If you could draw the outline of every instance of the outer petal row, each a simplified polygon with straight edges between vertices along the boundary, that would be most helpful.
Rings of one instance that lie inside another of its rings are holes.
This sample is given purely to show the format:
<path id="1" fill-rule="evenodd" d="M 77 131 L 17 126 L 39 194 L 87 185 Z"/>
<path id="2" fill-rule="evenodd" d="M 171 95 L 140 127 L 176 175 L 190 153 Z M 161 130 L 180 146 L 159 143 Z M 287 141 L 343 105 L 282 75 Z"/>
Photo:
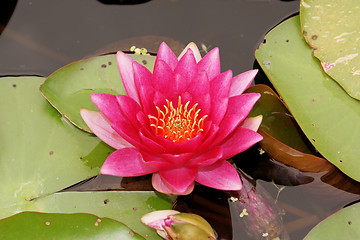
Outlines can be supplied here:
<path id="1" fill-rule="evenodd" d="M 225 160 L 221 160 L 223 161 L 219 161 L 212 165 L 200 168 L 197 176 L 195 180 L 199 183 L 206 186 L 217 189 L 224 190 L 240 190 L 242 186 L 240 178 L 236 170 L 230 163 Z"/>
<path id="2" fill-rule="evenodd" d="M 97 136 L 103 141 L 107 144 L 116 149 L 126 148 L 129 147 L 134 147 L 129 143 L 116 132 L 111 126 L 111 124 L 107 118 L 101 113 L 96 111 L 92 111 L 85 109 L 80 109 L 80 113 L 83 119 L 88 126 L 96 136 Z"/>
<path id="3" fill-rule="evenodd" d="M 116 53 L 116 56 L 119 70 L 127 95 L 132 98 L 138 103 L 140 104 L 140 102 L 139 98 L 135 84 L 134 76 L 133 63 L 136 61 L 132 59 L 132 58 L 120 51 Z"/>
<path id="4" fill-rule="evenodd" d="M 124 148 L 116 151 L 111 154 L 106 160 L 101 168 L 101 174 L 128 177 L 136 176 L 140 176 L 155 172 L 158 170 L 151 167 L 144 161 L 140 153 L 134 148 Z"/>

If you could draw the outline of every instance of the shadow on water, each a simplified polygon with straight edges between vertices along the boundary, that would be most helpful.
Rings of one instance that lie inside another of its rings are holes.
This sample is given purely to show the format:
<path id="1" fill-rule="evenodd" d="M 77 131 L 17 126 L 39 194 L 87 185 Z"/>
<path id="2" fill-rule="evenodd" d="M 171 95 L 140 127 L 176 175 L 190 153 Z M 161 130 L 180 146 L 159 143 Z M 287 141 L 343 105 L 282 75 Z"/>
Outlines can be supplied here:
<path id="1" fill-rule="evenodd" d="M 17 2 L 17 0 L 2 0 L 0 4 L 0 36 L 3 31 L 8 23 L 15 9 Z"/>

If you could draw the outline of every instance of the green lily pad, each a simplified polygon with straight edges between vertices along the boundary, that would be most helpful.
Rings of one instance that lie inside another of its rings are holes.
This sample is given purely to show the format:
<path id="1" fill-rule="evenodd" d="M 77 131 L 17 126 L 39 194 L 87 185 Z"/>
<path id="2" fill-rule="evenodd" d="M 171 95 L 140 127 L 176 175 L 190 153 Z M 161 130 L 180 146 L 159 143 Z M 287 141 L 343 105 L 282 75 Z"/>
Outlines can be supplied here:
<path id="1" fill-rule="evenodd" d="M 71 192 L 52 194 L 53 193 L 99 173 L 99 169 L 105 159 L 113 150 L 96 137 L 75 127 L 52 107 L 41 95 L 38 89 L 44 78 L 38 77 L 6 77 L 0 79 L 0 95 L 7 101 L 0 104 L 0 109 L 2 116 L 0 123 L 0 130 L 1 134 L 0 141 L 1 150 L 0 159 L 0 179 L 2 183 L 0 203 L 0 219 L 5 218 L 22 211 L 35 211 L 59 213 L 74 213 L 81 212 L 94 214 L 100 217 L 109 217 L 122 222 L 151 239 L 158 239 L 155 232 L 140 222 L 140 216 L 151 211 L 171 208 L 173 199 L 151 191 L 142 192 Z"/>
<path id="2" fill-rule="evenodd" d="M 126 94 L 119 72 L 116 59 L 115 54 L 111 54 L 78 61 L 70 64 L 58 70 L 48 77 L 42 85 L 41 84 L 40 90 L 47 100 L 63 115 L 73 123 L 73 124 L 86 131 L 91 132 L 90 130 L 81 117 L 79 109 L 84 108 L 92 110 L 98 110 L 89 97 L 91 93 L 105 93 L 117 95 L 120 94 Z M 155 56 L 145 55 L 130 55 L 133 59 L 146 67 L 151 71 L 153 70 L 155 60 Z"/>
<path id="3" fill-rule="evenodd" d="M 48 214 L 32 212 L 24 212 L 2 220 L 0 222 L 0 239 L 15 239 L 19 240 L 24 239 L 76 239 L 122 239 L 126 240 L 145 239 L 134 232 L 125 225 L 109 218 L 100 218 L 94 215 L 86 214 Z"/>
<path id="4" fill-rule="evenodd" d="M 313 240 L 346 239 L 360 239 L 360 217 L 359 219 L 360 211 L 360 205 L 358 202 L 357 204 L 347 207 L 341 210 L 327 218 L 321 222 L 313 229 L 310 232 L 304 239 L 307 240 Z"/>
<path id="5" fill-rule="evenodd" d="M 42 196 L 58 191 L 85 179 L 99 174 L 99 170 L 104 161 L 113 149 L 91 134 L 82 131 L 75 127 L 57 112 L 43 97 L 38 89 L 44 78 L 38 77 L 6 77 L 0 79 L 0 95 L 3 100 L 0 105 L 1 118 L 0 123 L 0 144 L 1 148 L 0 159 L 0 179 L 2 186 L 0 190 L 0 217 L 5 217 L 24 209 L 27 205 L 31 204 L 30 200 Z"/>
<path id="6" fill-rule="evenodd" d="M 256 92 L 261 94 L 261 98 L 257 102 L 249 115 L 252 116 L 263 115 L 263 120 L 258 131 L 264 138 L 259 144 L 266 154 L 275 160 L 304 172 L 323 173 L 320 179 L 321 181 L 348 192 L 360 194 L 360 183 L 348 177 L 326 159 L 315 156 L 315 150 L 311 148 L 311 144 L 305 136 L 284 104 L 274 91 L 269 87 L 265 85 L 255 85 L 248 88 L 245 92 Z M 271 164 L 265 171 L 267 175 L 272 173 Z M 302 174 L 297 174 L 300 180 L 308 181 L 308 178 L 303 178 Z M 257 172 L 261 173 L 261 170 Z M 276 179 L 274 177 L 270 179 Z"/>
<path id="7" fill-rule="evenodd" d="M 301 25 L 304 37 L 308 43 L 313 49 L 314 56 L 319 59 L 325 72 L 340 84 L 351 97 L 360 100 L 360 55 L 359 57 L 360 35 L 359 27 L 360 19 L 360 2 L 356 0 L 302 0 L 300 7 Z"/>
<path id="8" fill-rule="evenodd" d="M 53 194 L 49 196 L 35 200 L 25 211 L 33 211 L 51 213 L 89 213 L 97 216 L 110 218 L 124 223 L 132 229 L 147 239 L 159 239 L 156 233 L 153 229 L 148 227 L 141 222 L 140 217 L 149 212 L 159 210 L 170 209 L 175 198 L 152 191 L 106 191 L 104 192 L 65 192 Z"/>
<path id="9" fill-rule="evenodd" d="M 343 172 L 355 180 L 360 181 L 360 173 L 359 164 L 360 148 L 358 148 L 358 137 L 360 130 L 360 105 L 358 101 L 350 97 L 329 77 L 321 70 L 320 64 L 312 55 L 312 50 L 306 43 L 301 34 L 300 24 L 298 15 L 287 20 L 279 25 L 267 34 L 265 43 L 261 44 L 259 48 L 255 53 L 257 59 L 262 68 L 286 104 L 288 108 L 309 140 L 322 155 L 329 161 L 339 168 Z"/>
<path id="10" fill-rule="evenodd" d="M 277 140 L 284 143 L 289 146 L 297 150 L 308 154 L 312 154 L 312 150 L 309 146 L 308 141 L 304 135 L 296 122 L 286 107 L 273 90 L 269 87 L 265 85 L 258 84 L 250 87 L 245 91 L 246 93 L 250 92 L 261 93 L 261 98 L 257 101 L 249 115 L 253 117 L 260 115 L 262 115 L 263 119 L 259 128 L 264 131 L 273 137 Z"/>

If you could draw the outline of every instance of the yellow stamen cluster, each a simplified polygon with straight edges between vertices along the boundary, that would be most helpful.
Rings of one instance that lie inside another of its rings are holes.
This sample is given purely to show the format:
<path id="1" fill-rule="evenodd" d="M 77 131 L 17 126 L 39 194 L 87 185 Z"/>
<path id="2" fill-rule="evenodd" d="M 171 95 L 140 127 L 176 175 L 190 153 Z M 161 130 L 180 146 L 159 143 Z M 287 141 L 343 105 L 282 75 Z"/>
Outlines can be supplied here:
<path id="1" fill-rule="evenodd" d="M 194 104 L 189 110 L 190 100 L 184 106 L 181 102 L 181 97 L 179 96 L 177 108 L 174 108 L 172 101 L 166 100 L 166 105 L 164 105 L 164 112 L 156 105 L 157 113 L 157 117 L 148 114 L 150 121 L 150 125 L 156 135 L 160 135 L 166 139 L 178 143 L 189 140 L 197 136 L 200 132 L 204 131 L 204 121 L 209 115 L 205 115 L 199 119 L 199 113 L 202 109 L 197 109 L 198 103 Z"/>

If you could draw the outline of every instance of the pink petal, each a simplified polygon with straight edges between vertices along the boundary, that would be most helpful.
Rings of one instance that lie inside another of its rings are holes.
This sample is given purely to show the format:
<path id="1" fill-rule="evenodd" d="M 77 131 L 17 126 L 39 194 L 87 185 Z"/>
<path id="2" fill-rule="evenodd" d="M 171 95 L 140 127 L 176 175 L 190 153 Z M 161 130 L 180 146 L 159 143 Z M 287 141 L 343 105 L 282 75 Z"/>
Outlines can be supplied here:
<path id="1" fill-rule="evenodd" d="M 236 170 L 229 162 L 223 160 L 215 163 L 215 164 L 208 166 L 199 168 L 198 176 L 195 181 L 203 185 L 213 188 L 223 190 L 230 190 L 235 191 L 241 189 L 242 185 L 240 178 Z"/>
<path id="2" fill-rule="evenodd" d="M 244 94 L 229 98 L 228 109 L 219 127 L 220 127 L 219 133 L 216 141 L 219 142 L 223 140 L 227 136 L 238 126 L 241 121 L 243 121 L 250 112 L 252 108 L 261 95 L 257 93 L 247 93 L 249 94 Z"/>
<path id="3" fill-rule="evenodd" d="M 248 88 L 255 77 L 258 71 L 256 68 L 255 70 L 251 70 L 240 74 L 236 76 L 232 79 L 232 82 L 230 90 L 229 97 L 231 97 L 242 94 L 244 90 Z"/>
<path id="4" fill-rule="evenodd" d="M 153 75 L 153 79 L 152 83 L 155 90 L 167 95 L 171 89 L 170 85 L 172 84 L 173 74 L 173 72 L 167 63 L 163 61 L 160 60 L 156 62 L 158 63 L 154 69 Z"/>
<path id="5" fill-rule="evenodd" d="M 202 58 L 199 50 L 197 46 L 194 42 L 189 43 L 187 46 L 186 46 L 178 57 L 179 62 L 180 60 L 184 54 L 189 50 L 187 49 L 191 49 L 193 53 L 197 63 L 198 62 L 202 59 L 200 58 Z"/>
<path id="6" fill-rule="evenodd" d="M 214 139 L 216 140 L 216 136 L 219 130 L 219 129 L 218 125 L 214 124 L 213 125 L 211 121 L 209 121 L 205 124 L 208 125 L 210 126 L 205 128 L 208 128 L 208 130 L 205 136 L 204 135 L 204 140 L 201 144 L 198 149 L 198 151 L 207 151 L 205 150 L 209 148 L 209 146 L 213 145 Z"/>
<path id="7" fill-rule="evenodd" d="M 208 152 L 202 153 L 199 155 L 191 159 L 191 161 L 186 165 L 191 166 L 195 166 L 197 167 L 202 166 L 206 166 L 211 165 L 217 161 L 218 160 L 222 158 L 222 147 L 218 146 L 215 147 L 210 149 Z"/>
<path id="8" fill-rule="evenodd" d="M 127 120 L 134 125 L 135 128 L 140 128 L 141 126 L 137 119 L 137 113 L 141 111 L 141 109 L 138 103 L 127 95 L 118 95 L 117 97 L 118 103 L 123 114 L 123 115 L 127 117 Z"/>
<path id="9" fill-rule="evenodd" d="M 183 192 L 179 192 L 178 190 L 174 188 L 165 181 L 162 178 L 159 173 L 154 173 L 152 177 L 152 184 L 156 191 L 157 190 L 158 192 L 167 193 L 165 194 L 183 195 L 187 195 L 191 193 L 193 191 L 194 187 L 194 182 L 184 191 Z"/>
<path id="10" fill-rule="evenodd" d="M 220 75 L 220 63 L 219 50 L 218 48 L 214 48 L 201 59 L 198 64 L 199 71 L 203 71 L 207 73 L 208 77 L 210 80 L 217 76 L 219 73 Z"/>
<path id="11" fill-rule="evenodd" d="M 117 101 L 117 99 L 115 95 L 108 94 L 102 93 L 94 93 L 90 95 L 90 98 L 100 111 L 104 114 L 106 118 L 112 122 L 116 121 L 120 119 L 124 119 Z"/>
<path id="12" fill-rule="evenodd" d="M 111 154 L 106 160 L 101 168 L 101 174 L 126 177 L 140 176 L 155 172 L 156 170 L 148 165 L 142 158 L 141 154 L 134 148 L 124 148 L 116 151 Z"/>
<path id="13" fill-rule="evenodd" d="M 231 84 L 232 76 L 232 72 L 233 71 L 229 70 L 225 72 L 220 74 L 214 78 L 210 81 L 210 86 L 211 96 L 215 98 L 223 98 L 228 97 Z"/>
<path id="14" fill-rule="evenodd" d="M 240 127 L 249 129 L 255 131 L 257 131 L 260 125 L 261 125 L 262 119 L 262 115 L 259 115 L 255 117 L 249 117 L 244 120 L 239 126 Z"/>
<path id="15" fill-rule="evenodd" d="M 165 152 L 166 149 L 161 145 L 156 142 L 151 138 L 148 137 L 142 132 L 146 131 L 143 129 L 139 131 L 140 141 L 141 139 L 142 144 L 148 147 L 153 150 L 154 153 L 161 153 Z"/>
<path id="16" fill-rule="evenodd" d="M 152 152 L 141 151 L 141 155 L 142 155 L 144 161 L 146 162 L 151 166 L 159 170 L 164 170 L 168 169 L 172 167 L 172 163 L 166 161 L 161 155 L 157 154 L 155 154 Z"/>
<path id="17" fill-rule="evenodd" d="M 212 120 L 214 124 L 219 124 L 223 118 L 227 110 L 228 106 L 228 97 L 231 81 L 232 73 L 230 70 L 219 75 L 212 80 L 210 82 L 210 88 L 211 94 L 210 92 L 211 100 L 211 110 L 208 118 Z"/>
<path id="18" fill-rule="evenodd" d="M 181 59 L 178 64 L 174 71 L 176 78 L 172 79 L 177 81 L 173 81 L 171 85 L 173 94 L 178 95 L 185 91 L 197 73 L 197 67 L 196 60 L 195 60 L 193 52 L 189 49 Z M 181 77 L 178 76 L 180 75 Z"/>
<path id="19" fill-rule="evenodd" d="M 127 120 L 122 120 L 120 121 L 119 121 L 112 123 L 111 127 L 118 133 L 128 142 L 134 146 L 138 148 L 141 147 L 146 147 L 142 145 L 141 140 L 139 136 L 139 132 L 137 128 L 136 130 L 133 125 Z"/>
<path id="20" fill-rule="evenodd" d="M 153 76 L 151 72 L 140 64 L 136 63 L 133 63 L 135 83 L 138 93 L 140 100 L 141 105 L 146 115 L 150 114 L 154 114 L 156 111 L 154 106 L 153 103 L 154 94 L 155 92 L 152 85 L 152 78 Z"/>
<path id="21" fill-rule="evenodd" d="M 158 61 L 162 61 L 166 62 L 172 71 L 174 70 L 178 62 L 178 60 L 174 53 L 172 51 L 165 42 L 162 42 L 159 48 L 158 53 L 157 55 L 154 69 L 158 68 L 157 67 Z"/>
<path id="22" fill-rule="evenodd" d="M 162 154 L 162 156 L 163 158 L 174 166 L 180 165 L 184 165 L 191 159 L 194 154 L 195 153 L 184 153 L 180 154 Z"/>
<path id="23" fill-rule="evenodd" d="M 144 85 L 152 85 L 152 73 L 144 66 L 135 61 L 132 64 L 133 69 L 134 73 L 134 78 L 136 87 L 138 87 Z"/>
<path id="24" fill-rule="evenodd" d="M 179 168 L 175 168 L 167 170 L 160 170 L 159 173 L 162 179 L 163 180 L 169 185 L 173 188 L 179 193 L 183 193 L 187 191 L 192 184 L 193 184 L 198 172 L 197 168 L 196 168 L 177 167 Z"/>
<path id="25" fill-rule="evenodd" d="M 127 95 L 132 98 L 138 103 L 140 104 L 140 102 L 136 87 L 135 85 L 134 76 L 133 63 L 136 61 L 124 53 L 120 51 L 116 53 L 116 56 L 119 70 L 121 78 L 125 88 Z"/>
<path id="26" fill-rule="evenodd" d="M 192 99 L 191 98 L 191 103 L 190 107 L 191 107 L 196 103 L 198 103 L 198 109 L 201 109 L 200 116 L 201 118 L 204 114 L 205 115 L 209 114 L 210 110 L 211 101 L 210 94 L 210 84 L 206 72 L 199 72 L 194 79 L 189 87 L 187 91 L 190 95 Z"/>
<path id="27" fill-rule="evenodd" d="M 154 94 L 153 102 L 154 106 L 157 106 L 161 108 L 164 106 L 162 105 L 166 105 L 166 98 L 164 94 L 159 91 L 156 91 Z M 156 113 L 155 116 L 157 116 Z M 177 100 L 176 101 L 177 103 Z"/>
<path id="28" fill-rule="evenodd" d="M 259 134 L 258 133 L 246 128 L 241 128 L 239 127 L 233 132 L 229 138 L 225 139 L 224 143 L 222 144 L 223 150 L 223 159 L 228 159 L 246 150 L 255 144 L 263 139 L 263 137 Z"/>
<path id="29" fill-rule="evenodd" d="M 199 146 L 203 141 L 203 135 L 201 131 L 198 135 L 191 139 L 180 143 L 176 143 L 168 140 L 161 136 L 160 135 L 156 137 L 156 142 L 165 147 L 167 153 L 174 154 L 179 154 L 188 152 L 192 152 L 198 148 Z"/>
<path id="30" fill-rule="evenodd" d="M 133 146 L 120 136 L 115 130 L 111 128 L 111 124 L 109 121 L 102 113 L 85 109 L 80 109 L 80 113 L 82 117 L 85 122 L 93 132 L 98 137 L 107 144 L 116 149 L 126 148 L 129 147 L 133 147 Z"/>

